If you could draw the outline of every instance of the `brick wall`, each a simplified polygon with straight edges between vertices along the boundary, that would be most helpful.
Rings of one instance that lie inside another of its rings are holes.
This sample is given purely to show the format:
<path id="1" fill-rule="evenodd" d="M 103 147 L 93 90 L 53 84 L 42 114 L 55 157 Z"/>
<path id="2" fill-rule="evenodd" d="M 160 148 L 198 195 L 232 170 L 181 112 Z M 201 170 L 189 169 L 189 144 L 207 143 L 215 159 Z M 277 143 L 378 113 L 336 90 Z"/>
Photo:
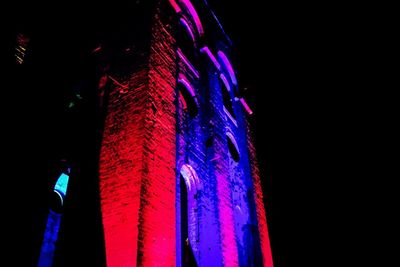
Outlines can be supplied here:
<path id="1" fill-rule="evenodd" d="M 114 88 L 109 98 L 108 112 L 105 123 L 100 159 L 100 190 L 106 253 L 107 266 L 136 266 L 138 243 L 138 227 L 141 187 L 143 176 L 144 139 L 145 133 L 145 108 L 148 101 L 148 70 L 144 68 L 133 73 L 129 80 L 129 90 L 124 94 L 120 94 L 118 88 Z"/>
<path id="2" fill-rule="evenodd" d="M 188 223 L 189 241 L 198 266 L 257 266 L 261 261 L 268 267 L 272 264 L 260 178 L 253 144 L 250 140 L 245 117 L 238 102 L 232 103 L 238 120 L 234 124 L 224 112 L 219 76 L 220 72 L 206 56 L 197 53 L 196 62 L 192 62 L 196 70 L 196 75 L 176 54 L 175 34 L 176 17 L 166 9 L 164 1 L 156 10 L 152 24 L 150 48 L 143 60 L 135 62 L 132 69 L 119 78 L 123 84 L 127 82 L 129 89 L 121 91 L 115 86 L 110 95 L 101 152 L 100 169 L 100 180 L 101 200 L 106 248 L 107 266 L 181 266 L 182 251 L 180 205 L 180 171 L 183 165 L 191 166 L 200 180 L 188 195 Z M 197 115 L 192 119 L 177 98 L 176 79 L 182 73 L 193 86 L 199 107 Z M 228 150 L 227 130 L 233 135 L 238 144 L 240 155 L 239 163 L 234 161 Z M 209 44 L 212 53 L 216 55 L 219 49 L 230 50 L 222 41 Z"/>
<path id="3" fill-rule="evenodd" d="M 175 95 L 175 63 L 174 40 L 167 29 L 167 25 L 161 21 L 159 8 L 153 22 L 151 49 L 148 57 L 142 62 L 136 62 L 128 78 L 120 77 L 122 84 L 128 83 L 129 89 L 121 91 L 115 86 L 109 97 L 109 104 L 105 124 L 101 151 L 100 168 L 100 189 L 106 252 L 107 266 L 115 267 L 122 266 L 175 266 L 175 121 L 175 107 L 174 103 Z"/>
<path id="4" fill-rule="evenodd" d="M 141 199 L 140 210 L 138 262 L 140 266 L 175 266 L 175 187 L 176 141 L 175 128 L 176 124 L 175 113 L 175 93 L 176 81 L 175 77 L 176 67 L 176 56 L 174 46 L 174 39 L 171 35 L 171 29 L 166 18 L 161 15 L 161 8 L 158 8 L 154 21 L 149 64 L 149 77 L 148 100 L 146 107 L 143 165 L 143 178 L 141 188 Z"/>

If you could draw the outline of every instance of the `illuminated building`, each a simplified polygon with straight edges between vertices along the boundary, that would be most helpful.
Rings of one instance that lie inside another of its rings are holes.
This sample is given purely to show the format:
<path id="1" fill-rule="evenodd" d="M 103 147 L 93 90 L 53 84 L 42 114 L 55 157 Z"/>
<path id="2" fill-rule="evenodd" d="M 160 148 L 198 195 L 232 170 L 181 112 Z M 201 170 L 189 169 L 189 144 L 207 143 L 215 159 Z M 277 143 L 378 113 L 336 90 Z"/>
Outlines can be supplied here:
<path id="1" fill-rule="evenodd" d="M 99 194 L 90 201 L 99 201 L 101 216 L 96 227 L 103 225 L 105 260 L 107 267 L 137 266 L 273 266 L 260 178 L 251 131 L 246 117 L 253 113 L 240 92 L 240 82 L 236 76 L 234 55 L 231 41 L 205 1 L 165 0 L 161 1 L 138 1 L 120 16 L 126 18 L 123 29 L 98 30 L 88 44 L 85 56 L 86 66 L 72 66 L 84 69 L 70 85 L 66 86 L 63 102 L 65 110 L 59 132 L 62 146 L 50 150 L 61 149 L 60 155 L 68 159 L 72 166 L 70 191 L 72 196 L 66 214 L 72 214 L 79 208 L 82 221 L 67 220 L 57 259 L 56 251 L 55 266 L 79 266 L 82 252 L 68 257 L 74 246 L 85 248 L 79 241 L 90 224 L 83 219 L 89 205 L 80 204 L 86 188 L 98 187 L 92 194 Z M 49 75 L 48 84 L 57 77 Z M 69 72 L 70 64 L 61 73 Z"/>
<path id="2" fill-rule="evenodd" d="M 125 266 L 129 261 L 140 266 L 194 266 L 192 260 L 199 266 L 262 266 L 272 266 L 268 236 L 259 175 L 245 117 L 250 109 L 240 97 L 235 72 L 229 59 L 231 44 L 214 15 L 202 1 L 172 1 L 157 3 L 151 25 L 150 48 L 145 46 L 147 53 L 141 60 L 132 61 L 132 65 L 112 74 L 128 88 L 116 85 L 111 86 L 102 142 L 100 162 L 100 185 L 102 212 L 105 235 L 107 266 Z"/>

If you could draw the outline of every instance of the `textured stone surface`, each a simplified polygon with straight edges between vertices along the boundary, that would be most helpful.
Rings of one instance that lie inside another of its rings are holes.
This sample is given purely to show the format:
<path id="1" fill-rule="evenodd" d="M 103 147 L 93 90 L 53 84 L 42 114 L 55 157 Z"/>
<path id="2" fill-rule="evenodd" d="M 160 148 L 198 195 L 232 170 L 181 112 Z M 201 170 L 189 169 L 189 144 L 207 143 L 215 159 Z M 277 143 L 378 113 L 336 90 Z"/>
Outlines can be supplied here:
<path id="1" fill-rule="evenodd" d="M 135 68 L 129 78 L 121 83 L 128 83 L 130 88 L 121 92 L 116 86 L 111 93 L 105 126 L 101 152 L 100 169 L 100 184 L 103 221 L 105 233 L 107 266 L 144 266 L 175 266 L 175 120 L 175 53 L 173 49 L 174 41 L 158 16 L 154 20 L 150 55 L 143 63 Z"/>
<path id="2" fill-rule="evenodd" d="M 260 266 L 262 261 L 268 267 L 272 265 L 259 173 L 256 162 L 255 149 L 251 140 L 244 113 L 238 102 L 231 102 L 237 119 L 233 122 L 224 109 L 220 81 L 220 73 L 229 76 L 221 61 L 221 70 L 217 69 L 207 56 L 196 51 L 191 67 L 175 52 L 179 45 L 175 43 L 177 21 L 173 15 L 165 11 L 164 4 L 156 10 L 152 24 L 149 51 L 138 51 L 146 54 L 142 61 L 136 62 L 130 71 L 124 70 L 125 75 L 120 77 L 122 84 L 128 83 L 128 90 L 121 90 L 117 86 L 112 90 L 105 125 L 100 164 L 100 187 L 108 266 L 181 266 L 181 256 L 184 250 L 181 238 L 181 172 L 183 165 L 188 195 L 187 211 L 188 215 L 188 241 L 198 266 Z M 198 107 L 198 114 L 191 118 L 180 98 L 176 80 L 182 76 L 191 84 Z M 228 55 L 230 43 L 225 40 L 214 40 L 210 38 L 208 46 L 215 56 L 220 49 Z M 228 148 L 227 132 L 231 135 L 238 145 L 239 160 L 235 161 Z M 233 100 L 236 86 L 229 80 Z M 217 27 L 211 23 L 206 29 Z M 213 33 L 213 37 L 222 35 Z"/>
<path id="3" fill-rule="evenodd" d="M 105 126 L 100 159 L 100 188 L 101 202 L 106 249 L 107 266 L 127 266 L 128 262 L 136 263 L 136 257 L 138 246 L 138 227 L 140 200 L 144 166 L 143 167 L 145 126 L 144 108 L 148 100 L 147 68 L 134 73 L 129 81 L 129 89 L 126 94 L 121 95 L 117 87 L 111 94 Z"/>
<path id="4" fill-rule="evenodd" d="M 169 27 L 160 16 L 162 11 L 158 8 L 153 27 L 149 67 L 149 75 L 148 102 L 146 106 L 143 168 L 143 178 L 141 188 L 140 221 L 138 265 L 143 266 L 175 266 L 175 181 L 176 147 L 175 126 L 176 122 L 175 115 L 175 63 L 174 39 L 171 35 Z"/>

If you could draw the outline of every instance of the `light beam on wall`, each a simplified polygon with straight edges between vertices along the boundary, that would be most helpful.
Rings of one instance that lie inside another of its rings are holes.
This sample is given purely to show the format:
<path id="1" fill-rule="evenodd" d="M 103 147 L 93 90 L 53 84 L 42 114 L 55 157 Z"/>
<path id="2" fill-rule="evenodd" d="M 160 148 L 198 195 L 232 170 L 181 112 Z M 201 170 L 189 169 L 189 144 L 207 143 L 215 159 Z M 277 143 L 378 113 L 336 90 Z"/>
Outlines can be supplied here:
<path id="1" fill-rule="evenodd" d="M 228 72 L 232 82 L 235 85 L 237 85 L 237 80 L 232 66 L 226 55 L 221 51 L 219 51 L 218 54 L 219 59 L 220 59 Z"/>
<path id="2" fill-rule="evenodd" d="M 218 62 L 215 57 L 207 46 L 206 46 L 202 48 L 201 48 L 200 52 L 205 53 L 210 59 L 214 65 L 219 71 L 221 68 L 220 64 Z"/>
<path id="3" fill-rule="evenodd" d="M 183 4 L 186 8 L 190 15 L 194 21 L 198 32 L 200 36 L 203 36 L 204 32 L 202 24 L 198 15 L 194 7 L 190 1 L 188 0 L 179 0 L 179 2 Z"/>
<path id="4" fill-rule="evenodd" d="M 51 267 L 53 262 L 54 255 L 56 247 L 56 243 L 60 226 L 62 214 L 51 209 L 50 208 L 48 217 L 40 254 L 38 263 L 38 267 Z M 66 195 L 69 180 L 69 176 L 63 172 L 58 179 L 54 187 L 54 191 L 59 197 L 60 195 L 61 206 L 63 205 L 64 199 Z"/>
<path id="5" fill-rule="evenodd" d="M 253 112 L 247 103 L 244 98 L 240 98 L 240 101 L 246 111 L 250 116 L 251 114 L 252 116 Z"/>

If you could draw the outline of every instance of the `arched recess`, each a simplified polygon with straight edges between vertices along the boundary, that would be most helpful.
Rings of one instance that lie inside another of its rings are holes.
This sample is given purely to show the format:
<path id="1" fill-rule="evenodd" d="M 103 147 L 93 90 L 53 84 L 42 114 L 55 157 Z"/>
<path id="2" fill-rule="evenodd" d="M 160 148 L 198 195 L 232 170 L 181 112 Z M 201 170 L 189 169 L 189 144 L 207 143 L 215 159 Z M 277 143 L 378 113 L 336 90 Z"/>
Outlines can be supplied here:
<path id="1" fill-rule="evenodd" d="M 65 196 L 66 198 L 68 184 L 69 180 L 70 167 L 66 163 L 62 162 L 65 166 L 61 166 L 64 168 L 61 171 L 60 175 L 56 181 L 55 186 L 54 184 L 53 192 L 50 197 L 50 209 L 55 212 L 60 213 L 62 212 L 64 204 Z"/>
<path id="2" fill-rule="evenodd" d="M 180 241 L 181 255 L 176 255 L 181 257 L 181 267 L 197 266 L 196 255 L 198 251 L 199 233 L 198 217 L 197 213 L 198 209 L 197 199 L 198 195 L 197 194 L 200 187 L 200 182 L 196 173 L 190 165 L 184 163 L 180 170 Z"/>
<path id="3" fill-rule="evenodd" d="M 222 64 L 228 73 L 231 81 L 233 85 L 237 86 L 237 81 L 235 73 L 231 63 L 228 58 L 223 51 L 218 51 L 218 56 L 219 60 Z"/>
<path id="4" fill-rule="evenodd" d="M 186 28 L 188 32 L 193 38 L 192 38 L 195 43 L 198 38 L 202 38 L 204 35 L 204 29 L 202 23 L 198 14 L 196 10 L 190 0 L 169 0 L 170 4 L 172 5 L 176 12 L 180 17 L 180 23 L 182 23 Z"/>
<path id="5" fill-rule="evenodd" d="M 240 158 L 240 153 L 238 145 L 232 133 L 230 132 L 228 132 L 226 133 L 227 137 L 228 149 L 230 154 L 235 162 L 239 162 Z"/>
<path id="6" fill-rule="evenodd" d="M 176 36 L 177 46 L 181 52 L 179 56 L 184 58 L 182 60 L 191 67 L 196 69 L 197 63 L 197 49 L 199 46 L 198 44 L 204 34 L 204 30 L 198 14 L 193 5 L 189 0 L 170 0 L 171 5 L 173 6 L 179 17 L 179 24 L 177 29 Z"/>
<path id="7" fill-rule="evenodd" d="M 197 39 L 196 34 L 193 30 L 190 23 L 186 18 L 182 17 L 181 17 L 179 21 L 179 25 L 176 38 L 178 50 L 179 49 L 183 55 L 183 59 L 182 59 L 186 64 L 190 64 L 192 66 L 196 66 L 197 43 Z"/>
<path id="8" fill-rule="evenodd" d="M 199 105 L 196 97 L 195 90 L 191 84 L 186 77 L 182 74 L 180 74 L 178 80 L 178 88 L 179 100 L 184 110 L 188 113 L 191 118 L 194 118 L 198 113 Z"/>
<path id="9" fill-rule="evenodd" d="M 193 192 L 194 194 L 198 191 L 196 190 L 200 190 L 201 184 L 196 172 L 193 168 L 193 167 L 187 164 L 183 164 L 180 170 L 180 174 L 182 175 L 186 185 L 188 187 L 188 191 Z"/>
<path id="10" fill-rule="evenodd" d="M 223 100 L 223 104 L 226 110 L 229 114 L 235 121 L 236 117 L 233 107 L 233 104 L 231 91 L 229 82 L 228 81 L 223 73 L 221 73 L 220 76 L 220 84 Z"/>
<path id="11" fill-rule="evenodd" d="M 204 35 L 204 29 L 198 14 L 190 0 L 178 0 L 177 2 L 174 0 L 170 0 L 171 4 L 174 6 L 178 6 L 178 10 L 176 7 L 175 9 L 178 13 L 182 12 L 183 9 L 185 12 L 185 16 L 188 16 L 193 22 L 200 38 Z"/>

